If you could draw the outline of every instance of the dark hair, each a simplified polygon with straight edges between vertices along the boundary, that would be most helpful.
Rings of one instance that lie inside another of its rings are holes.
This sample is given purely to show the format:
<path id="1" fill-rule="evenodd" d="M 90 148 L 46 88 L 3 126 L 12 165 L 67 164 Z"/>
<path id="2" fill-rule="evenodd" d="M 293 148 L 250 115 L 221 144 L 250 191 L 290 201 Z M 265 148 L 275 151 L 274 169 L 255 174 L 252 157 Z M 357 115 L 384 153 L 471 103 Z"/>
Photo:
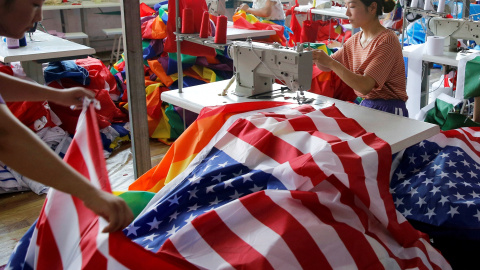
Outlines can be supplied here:
<path id="1" fill-rule="evenodd" d="M 394 0 L 359 0 L 367 7 L 368 7 L 374 2 L 378 3 L 377 4 L 377 16 L 379 16 L 383 14 L 383 13 L 387 13 L 392 12 L 396 4 Z"/>

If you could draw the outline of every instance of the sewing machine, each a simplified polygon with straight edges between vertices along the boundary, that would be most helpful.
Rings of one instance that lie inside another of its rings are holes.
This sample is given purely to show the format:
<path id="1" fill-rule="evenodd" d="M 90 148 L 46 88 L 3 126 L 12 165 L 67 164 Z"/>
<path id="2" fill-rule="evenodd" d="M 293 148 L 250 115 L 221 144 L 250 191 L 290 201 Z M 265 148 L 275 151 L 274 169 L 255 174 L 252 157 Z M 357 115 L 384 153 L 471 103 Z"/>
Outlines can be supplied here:
<path id="1" fill-rule="evenodd" d="M 303 49 L 303 45 L 297 46 L 296 49 L 284 47 L 277 43 L 269 44 L 248 41 L 235 41 L 230 48 L 230 55 L 233 59 L 236 72 L 236 83 L 235 94 L 239 96 L 251 96 L 271 92 L 274 80 L 278 79 L 285 82 L 285 85 L 292 91 L 299 91 L 302 93 L 310 89 L 312 77 L 312 52 Z"/>
<path id="2" fill-rule="evenodd" d="M 436 36 L 442 36 L 446 37 L 444 46 L 449 48 L 445 50 L 455 52 L 457 51 L 457 39 L 474 40 L 478 44 L 480 44 L 480 22 L 476 21 L 472 21 L 465 18 L 461 19 L 451 19 L 435 17 L 428 20 L 428 29 Z"/>

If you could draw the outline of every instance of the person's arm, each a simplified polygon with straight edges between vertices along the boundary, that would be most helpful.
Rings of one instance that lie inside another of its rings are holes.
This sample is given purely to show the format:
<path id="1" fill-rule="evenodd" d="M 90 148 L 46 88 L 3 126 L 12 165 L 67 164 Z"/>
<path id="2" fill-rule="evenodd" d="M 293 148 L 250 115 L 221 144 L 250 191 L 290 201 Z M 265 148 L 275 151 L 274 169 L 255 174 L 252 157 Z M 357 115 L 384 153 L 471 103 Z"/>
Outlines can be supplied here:
<path id="1" fill-rule="evenodd" d="M 95 94 L 93 91 L 80 87 L 76 87 L 65 89 L 57 89 L 20 79 L 16 77 L 8 75 L 9 74 L 0 73 L 0 93 L 4 100 L 8 102 L 11 101 L 43 101 L 47 100 L 58 104 L 68 106 L 72 105 L 81 107 L 83 104 L 82 97 L 94 98 Z"/>
<path id="2" fill-rule="evenodd" d="M 242 4 L 239 9 L 243 10 L 246 12 L 258 17 L 268 18 L 271 14 L 275 4 L 275 2 L 270 0 L 267 0 L 264 7 L 256 9 L 252 8 L 251 8 L 246 4 Z"/>
<path id="3" fill-rule="evenodd" d="M 19 173 L 27 177 L 56 189 L 70 194 L 82 200 L 89 209 L 109 221 L 109 225 L 104 230 L 104 232 L 111 232 L 119 230 L 126 227 L 133 219 L 133 215 L 130 209 L 122 199 L 96 188 L 82 175 L 76 171 L 61 159 L 31 131 L 26 127 L 13 115 L 5 104 L 0 104 L 0 117 L 2 125 L 0 127 L 0 160 Z"/>
<path id="4" fill-rule="evenodd" d="M 366 95 L 374 88 L 376 83 L 374 79 L 368 75 L 364 75 L 356 74 L 348 69 L 343 65 L 329 56 L 322 50 L 315 50 L 313 53 L 313 59 L 318 68 L 323 71 L 331 71 L 335 72 L 340 79 L 353 89 L 361 93 L 362 94 Z"/>

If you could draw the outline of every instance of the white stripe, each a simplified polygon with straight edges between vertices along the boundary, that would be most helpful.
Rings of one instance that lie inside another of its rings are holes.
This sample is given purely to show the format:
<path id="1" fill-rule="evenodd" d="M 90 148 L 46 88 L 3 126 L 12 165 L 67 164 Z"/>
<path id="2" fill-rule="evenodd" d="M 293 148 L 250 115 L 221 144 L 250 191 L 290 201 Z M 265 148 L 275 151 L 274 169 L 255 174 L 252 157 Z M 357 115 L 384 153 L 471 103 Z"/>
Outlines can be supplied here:
<path id="1" fill-rule="evenodd" d="M 309 233 L 333 269 L 358 269 L 348 250 L 334 228 L 331 226 L 318 219 L 316 215 L 307 209 L 300 203 L 294 203 L 295 200 L 290 196 L 286 196 L 286 192 L 278 192 L 266 191 L 266 193 L 277 205 L 285 210 L 297 220 Z M 343 258 L 340 260 L 337 258 Z"/>
<path id="2" fill-rule="evenodd" d="M 325 145 L 323 148 L 319 147 L 318 149 L 312 150 L 311 154 L 315 162 L 324 173 L 328 176 L 334 174 L 338 178 L 340 182 L 347 187 L 350 187 L 349 179 L 347 173 L 346 175 L 345 170 L 341 161 L 338 157 L 333 151 L 330 145 Z"/>
<path id="3" fill-rule="evenodd" d="M 301 266 L 287 244 L 285 242 L 282 237 L 259 221 L 254 217 L 250 213 L 239 201 L 235 201 L 235 202 L 216 209 L 216 211 L 225 224 L 239 237 L 253 248 L 264 256 L 266 260 L 268 260 L 274 269 L 301 269 Z"/>
<path id="4" fill-rule="evenodd" d="M 480 164 L 480 159 L 479 155 L 472 150 L 469 145 L 466 144 L 463 140 L 455 138 L 451 138 L 447 137 L 442 133 L 440 133 L 427 140 L 437 143 L 440 147 L 453 146 L 455 146 L 460 148 L 465 151 L 467 155 L 475 161 L 475 162 Z M 477 142 L 469 140 L 468 137 L 466 139 L 470 142 L 476 151 L 480 151 L 480 144 Z M 463 134 L 467 133 L 461 129 L 457 129 L 457 131 Z"/>
<path id="5" fill-rule="evenodd" d="M 180 254 L 187 260 L 194 265 L 202 269 L 234 269 L 231 265 L 220 256 L 210 246 L 201 236 L 191 223 L 188 223 L 175 234 L 169 238 L 172 243 Z"/>
<path id="6" fill-rule="evenodd" d="M 52 188 L 49 192 L 47 201 L 44 212 L 50 225 L 63 265 L 68 266 L 79 257 L 81 260 L 81 251 L 79 247 L 80 238 L 79 231 L 79 222 L 76 208 L 71 195 L 58 191 Z M 68 269 L 80 269 L 81 263 L 75 266 Z"/>

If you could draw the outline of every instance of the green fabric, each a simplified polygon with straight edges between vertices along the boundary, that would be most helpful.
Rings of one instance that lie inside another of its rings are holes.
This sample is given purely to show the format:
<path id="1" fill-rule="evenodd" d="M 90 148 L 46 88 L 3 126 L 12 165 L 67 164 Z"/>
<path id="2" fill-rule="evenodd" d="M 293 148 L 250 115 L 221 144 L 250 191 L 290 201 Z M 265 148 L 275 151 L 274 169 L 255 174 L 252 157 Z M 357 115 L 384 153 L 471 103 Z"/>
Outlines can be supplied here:
<path id="1" fill-rule="evenodd" d="M 455 106 L 452 104 L 444 101 L 440 99 L 436 99 L 434 108 L 430 110 L 426 113 L 425 121 L 430 123 L 439 125 L 442 131 L 460 128 L 461 127 L 479 127 L 480 123 L 475 122 L 468 117 L 455 111 Z"/>
<path id="2" fill-rule="evenodd" d="M 166 116 L 167 114 L 168 122 L 171 128 L 170 133 L 170 139 L 176 139 L 181 135 L 184 130 L 184 124 L 182 118 L 175 109 L 173 105 L 169 104 L 165 111 Z"/>
<path id="3" fill-rule="evenodd" d="M 444 124 L 448 114 L 454 109 L 454 105 L 450 103 L 448 103 L 440 99 L 436 99 L 434 109 L 430 110 L 426 113 L 426 116 L 424 121 L 442 126 Z"/>
<path id="4" fill-rule="evenodd" d="M 464 98 L 467 99 L 474 97 L 480 96 L 480 56 L 477 56 L 477 57 L 471 60 L 466 63 L 465 71 L 464 94 Z"/>
<path id="5" fill-rule="evenodd" d="M 185 54 L 181 54 L 181 62 L 184 64 L 195 64 L 196 62 L 196 56 L 187 55 Z M 176 62 L 177 58 L 177 53 L 168 53 L 169 58 L 175 60 Z"/>
<path id="6" fill-rule="evenodd" d="M 168 11 L 168 4 L 165 4 L 161 6 L 161 9 L 165 11 Z"/>
<path id="7" fill-rule="evenodd" d="M 323 48 L 321 49 L 325 48 L 328 53 L 329 56 L 330 54 L 331 56 L 332 52 L 324 43 L 303 43 L 304 48 L 308 48 L 309 45 L 312 49 L 316 49 Z"/>
<path id="8" fill-rule="evenodd" d="M 125 200 L 125 201 L 132 211 L 135 217 L 137 217 L 146 206 L 150 200 L 154 197 L 155 193 L 151 192 L 143 191 L 126 191 L 126 192 L 119 194 L 118 197 L 119 197 Z"/>

